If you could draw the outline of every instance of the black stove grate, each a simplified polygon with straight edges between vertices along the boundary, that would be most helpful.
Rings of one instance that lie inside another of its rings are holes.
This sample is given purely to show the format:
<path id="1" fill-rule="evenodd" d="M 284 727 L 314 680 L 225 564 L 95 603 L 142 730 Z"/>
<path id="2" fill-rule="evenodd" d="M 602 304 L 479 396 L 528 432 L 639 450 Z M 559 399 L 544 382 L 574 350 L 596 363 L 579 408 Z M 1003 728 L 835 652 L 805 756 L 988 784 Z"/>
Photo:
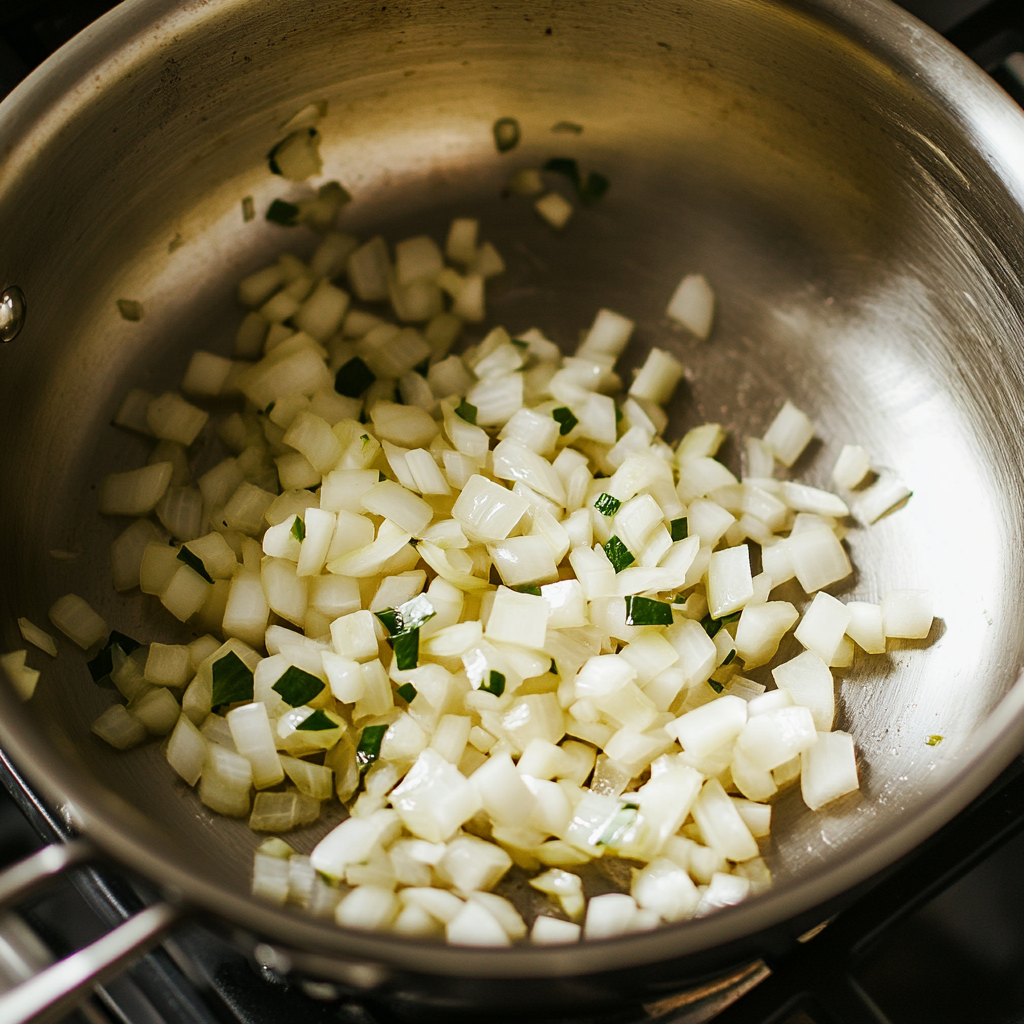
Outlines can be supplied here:
<path id="1" fill-rule="evenodd" d="M 651 1004 L 616 1011 L 602 1020 L 575 1020 L 570 1024 L 700 1024 L 919 1024 L 947 1021 L 999 1024 L 1024 1023 L 1024 782 L 1024 759 L 1017 761 L 967 810 L 885 875 L 881 881 L 822 930 L 772 962 L 742 965 L 720 982 Z M 80 1024 L 305 1024 L 421 1024 L 432 1017 L 382 1002 L 353 1002 L 333 987 L 293 982 L 257 965 L 202 925 L 189 924 L 94 995 L 70 1020 Z M 22 915 L 58 958 L 77 949 L 143 907 L 136 889 L 118 874 L 83 868 L 20 907 Z M 941 30 L 1024 105 L 1024 0 L 904 0 L 906 7 Z M 0 0 L 0 96 L 66 41 L 113 6 L 109 0 Z M 12 765 L 0 753 L 0 865 L 10 863 L 43 844 L 68 839 L 67 828 L 32 793 Z"/>

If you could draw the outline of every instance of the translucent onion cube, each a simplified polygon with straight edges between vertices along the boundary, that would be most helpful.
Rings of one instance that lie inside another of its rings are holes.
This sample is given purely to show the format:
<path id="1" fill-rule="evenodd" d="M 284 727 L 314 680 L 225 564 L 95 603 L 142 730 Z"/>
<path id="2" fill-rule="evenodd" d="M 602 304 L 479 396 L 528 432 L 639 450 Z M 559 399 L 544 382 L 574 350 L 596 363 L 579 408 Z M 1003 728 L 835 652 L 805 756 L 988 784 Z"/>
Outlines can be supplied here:
<path id="1" fill-rule="evenodd" d="M 343 927 L 367 930 L 383 929 L 388 926 L 397 915 L 399 907 L 398 901 L 392 889 L 377 885 L 360 885 L 349 892 L 338 905 L 335 916 L 336 922 Z"/>
<path id="2" fill-rule="evenodd" d="M 168 762 L 181 778 L 190 786 L 194 786 L 200 777 L 207 754 L 208 743 L 200 731 L 183 712 L 175 725 L 168 744 L 166 754 Z"/>
<path id="3" fill-rule="evenodd" d="M 473 386 L 466 397 L 466 401 L 477 408 L 477 423 L 481 426 L 503 426 L 523 405 L 523 374 L 514 372 L 499 376 L 483 379 Z"/>
<path id="4" fill-rule="evenodd" d="M 645 362 L 637 374 L 629 390 L 629 395 L 634 398 L 653 402 L 659 405 L 664 405 L 670 400 L 675 389 L 684 372 L 684 367 L 680 362 L 668 353 L 658 348 L 652 348 Z"/>
<path id="5" fill-rule="evenodd" d="M 790 760 L 811 746 L 816 741 L 816 731 L 813 717 L 806 707 L 794 706 L 755 716 L 746 723 L 736 742 L 736 749 L 751 766 L 762 772 L 768 772 Z"/>
<path id="6" fill-rule="evenodd" d="M 237 752 L 248 759 L 252 766 L 252 782 L 257 789 L 263 789 L 281 782 L 284 778 L 284 771 L 277 753 L 275 739 L 265 705 L 259 702 L 235 708 L 228 713 L 227 720 Z"/>
<path id="7" fill-rule="evenodd" d="M 180 707 L 172 694 L 165 688 L 158 687 L 137 694 L 130 702 L 129 711 L 145 725 L 150 734 L 160 736 L 170 733 L 180 716 Z"/>
<path id="8" fill-rule="evenodd" d="M 489 891 L 500 881 L 512 866 L 512 861 L 508 854 L 500 847 L 472 836 L 464 835 L 451 840 L 444 856 L 435 868 L 441 879 L 461 892 Z"/>
<path id="9" fill-rule="evenodd" d="M 834 680 L 827 664 L 813 652 L 806 651 L 795 658 L 773 669 L 772 674 L 778 688 L 787 692 L 795 703 L 810 709 L 817 730 L 824 731 L 831 729 L 834 716 Z"/>
<path id="10" fill-rule="evenodd" d="M 738 748 L 734 748 L 730 769 L 735 786 L 747 799 L 760 801 L 769 799 L 776 793 L 778 788 L 771 771 L 765 771 L 754 766 Z"/>
<path id="11" fill-rule="evenodd" d="M 679 498 L 685 505 L 720 488 L 737 484 L 736 478 L 724 465 L 709 457 L 693 457 L 680 464 L 679 471 L 679 479 L 676 487 Z"/>
<path id="12" fill-rule="evenodd" d="M 539 914 L 535 920 L 530 935 L 531 942 L 540 945 L 558 945 L 574 943 L 579 941 L 581 933 L 580 925 L 544 914 Z"/>
<path id="13" fill-rule="evenodd" d="M 398 836 L 401 830 L 401 822 L 394 810 L 380 809 L 365 817 L 350 817 L 335 828 L 317 844 L 310 855 L 313 866 L 317 871 L 331 878 L 339 879 L 344 877 L 346 866 L 367 860 L 375 846 L 385 847 Z"/>
<path id="14" fill-rule="evenodd" d="M 926 590 L 893 590 L 884 595 L 881 604 L 883 627 L 886 637 L 920 639 L 927 637 L 931 629 L 933 618 L 933 601 L 931 592 Z"/>
<path id="15" fill-rule="evenodd" d="M 698 621 L 686 619 L 675 623 L 665 631 L 665 637 L 679 654 L 678 667 L 682 670 L 685 685 L 690 686 L 706 680 L 715 668 L 717 655 L 717 648 Z"/>
<path id="16" fill-rule="evenodd" d="M 814 426 L 808 416 L 787 400 L 765 434 L 763 440 L 782 464 L 788 467 L 792 466 L 814 435 Z"/>
<path id="17" fill-rule="evenodd" d="M 133 471 L 111 474 L 105 477 L 100 487 L 98 506 L 101 513 L 111 515 L 142 516 L 153 510 L 164 495 L 170 483 L 174 468 L 171 462 L 159 462 Z"/>
<path id="18" fill-rule="evenodd" d="M 470 781 L 479 796 L 481 804 L 496 824 L 516 825 L 528 819 L 535 806 L 535 797 L 525 784 L 508 754 L 498 754 L 488 758 L 473 774 Z"/>
<path id="19" fill-rule="evenodd" d="M 270 611 L 259 574 L 245 570 L 237 574 L 231 582 L 230 589 L 223 617 L 223 631 L 225 636 L 234 637 L 254 646 L 262 646 Z"/>
<path id="20" fill-rule="evenodd" d="M 687 766 L 677 765 L 646 782 L 637 792 L 640 806 L 640 817 L 643 823 L 644 845 L 652 854 L 658 853 L 672 835 L 676 833 L 688 816 L 701 789 L 702 778 L 699 772 Z"/>
<path id="21" fill-rule="evenodd" d="M 888 470 L 881 470 L 876 481 L 857 495 L 853 503 L 853 514 L 863 525 L 870 525 L 911 496 L 912 492 L 898 475 Z"/>
<path id="22" fill-rule="evenodd" d="M 794 634 L 796 639 L 807 649 L 818 655 L 826 664 L 832 661 L 845 634 L 851 618 L 849 607 L 827 593 L 818 592 L 805 612 L 803 617 Z"/>
<path id="23" fill-rule="evenodd" d="M 255 855 L 252 884 L 252 893 L 272 902 L 282 905 L 287 901 L 289 892 L 289 863 L 287 859 L 267 855 L 257 851 Z"/>
<path id="24" fill-rule="evenodd" d="M 106 623 L 91 607 L 84 599 L 74 594 L 67 594 L 52 605 L 48 614 L 52 623 L 83 649 L 87 649 L 106 637 L 109 631 Z"/>
<path id="25" fill-rule="evenodd" d="M 714 552 L 711 556 L 707 572 L 707 596 L 710 614 L 715 620 L 740 609 L 753 596 L 753 588 L 748 545 L 743 544 Z"/>
<path id="26" fill-rule="evenodd" d="M 849 733 L 838 732 L 819 732 L 817 742 L 801 754 L 801 790 L 804 801 L 811 810 L 816 810 L 836 799 L 859 788 L 853 737 Z"/>
<path id="27" fill-rule="evenodd" d="M 480 475 L 474 475 L 469 479 L 452 508 L 452 517 L 461 523 L 468 536 L 473 536 L 485 542 L 492 542 L 504 540 L 529 508 L 529 502 L 524 498 Z"/>
<path id="28" fill-rule="evenodd" d="M 712 877 L 709 884 L 702 897 L 694 916 L 700 917 L 719 909 L 737 904 L 749 896 L 751 889 L 751 882 L 744 877 L 717 871 Z"/>
<path id="29" fill-rule="evenodd" d="M 145 724 L 128 711 L 124 705 L 115 704 L 97 718 L 92 724 L 91 731 L 115 748 L 123 750 L 136 746 L 147 738 L 148 734 Z"/>
<path id="30" fill-rule="evenodd" d="M 446 926 L 446 938 L 449 944 L 468 946 L 485 946 L 498 947 L 511 945 L 511 941 L 507 933 L 495 916 L 480 903 L 470 900 L 463 904 L 459 912 Z"/>
<path id="31" fill-rule="evenodd" d="M 18 617 L 18 625 L 22 638 L 54 657 L 57 655 L 56 643 L 53 637 L 24 617 Z"/>
<path id="32" fill-rule="evenodd" d="M 729 860 L 740 862 L 758 856 L 758 845 L 717 778 L 706 782 L 692 810 L 693 817 L 709 846 Z"/>
<path id="33" fill-rule="evenodd" d="M 686 871 L 669 859 L 661 857 L 653 860 L 634 876 L 630 892 L 639 906 L 656 912 L 663 921 L 684 921 L 693 915 L 700 900 L 700 893 Z"/>
<path id="34" fill-rule="evenodd" d="M 684 277 L 676 288 L 666 310 L 667 315 L 681 324 L 702 340 L 709 336 L 714 317 L 715 303 L 715 293 L 703 275 L 692 274 Z"/>
<path id="35" fill-rule="evenodd" d="M 398 787 L 391 792 L 389 799 L 406 827 L 413 835 L 431 842 L 442 842 L 450 839 L 460 826 L 480 809 L 481 801 L 477 791 L 455 766 L 448 762 L 435 750 L 428 748 L 420 753 L 415 763 Z"/>
<path id="36" fill-rule="evenodd" d="M 485 633 L 488 638 L 540 650 L 544 647 L 550 608 L 548 601 L 542 596 L 514 592 L 506 587 L 499 587 L 492 606 Z"/>
<path id="37" fill-rule="evenodd" d="M 524 921 L 510 901 L 501 896 L 487 892 L 474 891 L 468 894 L 468 901 L 481 905 L 498 921 L 510 939 L 516 939 L 525 937 L 527 929 Z"/>
<path id="38" fill-rule="evenodd" d="M 534 202 L 534 209 L 544 220 L 557 230 L 562 229 L 571 217 L 573 213 L 573 206 L 560 193 L 552 191 Z"/>
<path id="39" fill-rule="evenodd" d="M 812 593 L 849 575 L 853 570 L 846 552 L 832 530 L 824 526 L 792 534 L 785 542 L 785 552 L 800 584 L 807 593 Z M 781 580 L 773 570 L 775 566 L 773 562 L 771 567 L 763 566 L 777 585 Z"/>
<path id="40" fill-rule="evenodd" d="M 781 639 L 797 621 L 798 614 L 793 605 L 787 602 L 769 602 L 757 605 L 746 604 L 736 628 L 735 644 L 738 656 L 742 659 L 747 670 L 766 664 L 775 656 Z"/>
<path id="41" fill-rule="evenodd" d="M 689 712 L 665 726 L 665 732 L 678 740 L 685 751 L 702 760 L 720 747 L 735 740 L 740 734 L 747 722 L 747 702 L 736 696 L 723 696 Z"/>
<path id="42" fill-rule="evenodd" d="M 609 893 L 593 897 L 589 900 L 584 928 L 584 938 L 588 940 L 609 938 L 632 931 L 637 913 L 637 904 L 632 896 L 621 893 Z"/>
<path id="43" fill-rule="evenodd" d="M 884 653 L 886 636 L 883 625 L 882 609 L 880 605 L 866 602 L 850 602 L 846 605 L 850 613 L 850 621 L 847 627 L 847 635 L 867 653 L 872 654 Z"/>
<path id="44" fill-rule="evenodd" d="M 207 750 L 207 757 L 204 763 L 198 792 L 200 800 L 214 811 L 227 816 L 242 817 L 248 815 L 250 808 L 250 794 L 252 782 L 252 768 L 249 761 L 237 753 L 211 742 Z"/>
<path id="45" fill-rule="evenodd" d="M 361 662 L 378 656 L 378 645 L 372 613 L 364 609 L 338 618 L 331 625 L 332 642 L 336 653 L 346 658 Z"/>
<path id="46" fill-rule="evenodd" d="M 864 448 L 858 445 L 844 445 L 831 472 L 831 478 L 838 486 L 851 489 L 859 485 L 871 469 L 870 455 Z"/>

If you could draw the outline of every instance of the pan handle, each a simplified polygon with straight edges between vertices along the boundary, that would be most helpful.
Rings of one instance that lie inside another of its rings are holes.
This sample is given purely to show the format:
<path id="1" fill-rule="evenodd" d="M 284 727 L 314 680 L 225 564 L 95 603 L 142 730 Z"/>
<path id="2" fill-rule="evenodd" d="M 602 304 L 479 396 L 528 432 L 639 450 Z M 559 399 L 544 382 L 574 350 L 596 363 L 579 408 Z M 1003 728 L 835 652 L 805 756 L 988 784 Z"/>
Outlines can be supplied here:
<path id="1" fill-rule="evenodd" d="M 95 986 L 110 980 L 131 960 L 151 949 L 180 918 L 181 910 L 163 901 L 148 907 L 90 945 L 45 969 L 11 990 L 0 995 L 0 1024 L 56 1024 L 81 1002 Z M 66 844 L 54 844 L 41 850 L 0 873 L 0 907 L 11 904 L 69 868 L 97 858 L 96 850 L 85 840 L 76 840 Z"/>

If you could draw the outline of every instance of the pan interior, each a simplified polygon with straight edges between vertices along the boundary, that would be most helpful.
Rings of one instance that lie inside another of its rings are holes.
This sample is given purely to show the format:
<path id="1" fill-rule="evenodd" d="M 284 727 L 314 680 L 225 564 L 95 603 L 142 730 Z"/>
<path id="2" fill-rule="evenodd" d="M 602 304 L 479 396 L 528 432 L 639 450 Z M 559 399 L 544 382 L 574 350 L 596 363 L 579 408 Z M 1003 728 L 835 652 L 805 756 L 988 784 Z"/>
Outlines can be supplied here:
<path id="1" fill-rule="evenodd" d="M 1021 212 L 955 123 L 909 81 L 839 30 L 783 4 L 728 2 L 479 7 L 465 2 L 386 9 L 324 4 L 310 20 L 305 5 L 284 1 L 178 12 L 147 43 L 139 32 L 121 63 L 105 58 L 118 32 L 129 36 L 148 5 L 128 4 L 74 59 L 97 62 L 99 88 L 46 96 L 48 66 L 19 91 L 6 116 L 20 130 L 2 178 L 3 274 L 28 295 L 29 326 L 0 356 L 0 421 L 7 439 L 0 504 L 5 649 L 18 648 L 17 615 L 45 625 L 48 606 L 69 590 L 85 596 L 114 627 L 145 641 L 186 637 L 149 597 L 112 591 L 108 544 L 127 523 L 96 516 L 96 486 L 105 473 L 143 464 L 150 445 L 109 425 L 127 388 L 174 389 L 194 347 L 227 353 L 242 312 L 233 299 L 236 280 L 288 249 L 311 252 L 313 235 L 268 224 L 262 215 L 272 199 L 302 192 L 268 173 L 265 158 L 288 117 L 313 99 L 330 102 L 322 127 L 325 178 L 339 178 L 355 197 L 340 226 L 362 237 L 443 236 L 451 216 L 476 215 L 509 269 L 489 290 L 488 325 L 539 326 L 568 350 L 603 305 L 637 320 L 626 372 L 655 344 L 679 355 L 690 371 L 671 409 L 670 440 L 695 423 L 717 419 L 731 432 L 723 458 L 736 471 L 743 437 L 760 435 L 787 397 L 812 415 L 818 436 L 793 473 L 822 486 L 843 443 L 860 443 L 915 491 L 905 509 L 846 538 L 856 571 L 834 594 L 876 602 L 887 588 L 924 587 L 934 591 L 937 619 L 928 641 L 891 644 L 889 653 L 837 671 L 838 723 L 857 737 L 862 793 L 812 815 L 793 791 L 777 802 L 768 858 L 780 891 L 799 892 L 800 879 L 840 869 L 852 851 L 888 835 L 946 792 L 970 754 L 972 739 L 1013 685 L 1023 660 L 1021 468 L 1022 392 Z M 90 681 L 82 654 L 63 641 L 57 661 L 30 654 L 44 676 L 24 713 L 5 692 L 3 740 L 83 822 L 143 835 L 162 861 L 241 900 L 246 898 L 255 836 L 245 825 L 210 814 L 173 775 L 156 742 L 122 755 L 90 735 L 89 725 L 116 694 Z M 528 200 L 500 195 L 511 171 L 565 155 L 610 178 L 608 196 L 556 234 L 536 217 Z M 712 340 L 700 343 L 669 325 L 663 310 L 681 275 L 699 270 L 715 285 L 720 309 Z M 495 152 L 490 125 L 504 115 L 520 120 L 522 144 L 504 156 Z M 48 113 L 32 134 L 17 122 L 31 102 Z M 305 853 L 337 816 L 293 837 Z M 141 322 L 120 319 L 118 298 L 143 302 Z M 240 201 L 251 194 L 260 216 L 244 223 Z M 72 562 L 52 559 L 51 548 L 81 552 Z M 552 130 L 563 121 L 583 126 L 580 135 Z"/>

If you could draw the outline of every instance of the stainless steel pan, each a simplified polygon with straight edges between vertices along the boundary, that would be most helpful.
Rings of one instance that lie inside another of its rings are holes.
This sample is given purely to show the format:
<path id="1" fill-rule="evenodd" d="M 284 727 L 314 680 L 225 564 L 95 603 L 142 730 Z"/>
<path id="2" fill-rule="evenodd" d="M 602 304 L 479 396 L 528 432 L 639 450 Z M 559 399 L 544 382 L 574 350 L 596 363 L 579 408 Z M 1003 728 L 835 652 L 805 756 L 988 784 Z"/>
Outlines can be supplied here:
<path id="1" fill-rule="evenodd" d="M 811 413 L 821 440 L 796 468 L 822 484 L 840 445 L 857 441 L 908 480 L 915 493 L 906 509 L 847 538 L 858 572 L 840 593 L 876 600 L 887 587 L 931 587 L 939 616 L 931 636 L 839 674 L 839 724 L 857 737 L 863 792 L 813 816 L 792 793 L 777 804 L 769 861 L 778 884 L 769 894 L 709 918 L 640 935 L 564 949 L 466 950 L 349 931 L 256 901 L 247 893 L 254 836 L 243 824 L 212 815 L 173 777 L 156 743 L 122 756 L 89 735 L 89 723 L 112 699 L 88 679 L 81 654 L 64 642 L 27 707 L 0 687 L 0 744 L 96 846 L 158 885 L 170 900 L 288 948 L 295 967 L 321 977 L 424 994 L 452 1007 L 470 1001 L 520 1008 L 582 1000 L 575 978 L 604 974 L 606 995 L 655 991 L 805 928 L 809 915 L 905 853 L 965 805 L 1022 746 L 1024 633 L 1018 607 L 1024 590 L 1024 323 L 1024 117 L 977 68 L 928 30 L 885 0 L 684 0 L 680 3 L 477 4 L 465 0 L 316 4 L 287 0 L 128 0 L 49 59 L 0 106 L 0 285 L 19 284 L 30 310 L 23 333 L 0 353 L 0 421 L 4 446 L 0 514 L 4 649 L 20 646 L 15 616 L 43 623 L 54 598 L 73 590 L 90 599 L 115 626 L 144 640 L 169 638 L 167 622 L 142 595 L 116 596 L 109 585 L 106 546 L 122 525 L 95 515 L 95 485 L 107 471 L 144 461 L 147 445 L 108 426 L 124 389 L 177 382 L 195 345 L 226 350 L 237 319 L 233 283 L 289 245 L 313 246 L 313 237 L 240 216 L 246 194 L 262 212 L 287 186 L 267 173 L 265 156 L 289 115 L 313 99 L 331 101 L 323 133 L 326 170 L 354 192 L 345 228 L 395 239 L 427 229 L 438 236 L 453 214 L 474 213 L 510 264 L 490 303 L 491 320 L 517 330 L 538 323 L 568 347 L 602 304 L 637 319 L 634 360 L 654 343 L 676 351 L 692 371 L 672 409 L 671 436 L 708 417 L 722 420 L 737 437 L 761 433 L 783 397 Z M 611 178 L 608 197 L 555 235 L 521 201 L 499 198 L 510 171 L 554 155 L 570 155 Z M 722 310 L 711 342 L 699 344 L 673 331 L 661 314 L 677 280 L 697 269 L 714 281 Z M 523 144 L 507 156 L 495 153 L 489 127 L 506 114 L 522 122 Z M 142 322 L 119 319 L 117 298 L 143 301 Z M 162 910 L 142 929 L 151 941 L 174 915 Z M 580 136 L 551 133 L 563 120 L 585 126 Z M 82 550 L 72 563 L 52 560 L 52 548 Z M 298 838 L 308 848 L 327 825 Z"/>

